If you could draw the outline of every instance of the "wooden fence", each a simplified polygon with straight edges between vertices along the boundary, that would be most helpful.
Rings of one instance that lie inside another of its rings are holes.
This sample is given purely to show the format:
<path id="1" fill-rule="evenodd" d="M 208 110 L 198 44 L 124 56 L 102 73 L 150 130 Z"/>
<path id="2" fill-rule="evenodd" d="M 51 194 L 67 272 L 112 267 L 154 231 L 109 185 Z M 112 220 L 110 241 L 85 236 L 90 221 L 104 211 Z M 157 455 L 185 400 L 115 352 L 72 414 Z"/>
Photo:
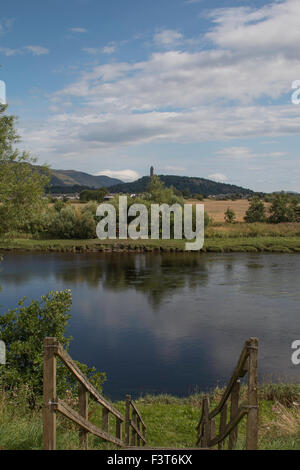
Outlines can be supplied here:
<path id="1" fill-rule="evenodd" d="M 250 338 L 245 344 L 236 367 L 229 383 L 217 407 L 210 412 L 209 396 L 205 396 L 202 403 L 202 411 L 200 420 L 196 429 L 198 436 L 196 446 L 204 448 L 212 448 L 218 445 L 218 449 L 224 449 L 228 435 L 228 449 L 234 449 L 236 445 L 238 433 L 238 425 L 245 415 L 247 415 L 246 438 L 246 450 L 255 450 L 258 446 L 258 410 L 257 377 L 258 338 Z M 240 378 L 245 376 L 248 372 L 248 383 L 247 398 L 246 402 L 240 404 Z M 216 433 L 216 418 L 219 414 L 218 427 L 218 433 Z M 228 402 L 230 398 L 230 405 Z"/>
<path id="2" fill-rule="evenodd" d="M 59 342 L 54 338 L 47 337 L 44 341 L 43 404 L 43 444 L 45 450 L 56 450 L 56 413 L 58 412 L 68 418 L 79 426 L 79 435 L 81 447 L 87 450 L 88 446 L 88 433 L 91 433 L 107 441 L 115 444 L 121 447 L 133 446 L 146 445 L 145 435 L 146 427 L 136 406 L 129 396 L 126 397 L 126 418 L 111 404 L 103 397 L 99 394 L 95 387 L 91 384 Z M 62 400 L 57 397 L 56 390 L 56 361 L 58 357 L 61 360 L 76 378 L 79 383 L 78 411 L 75 410 Z M 90 422 L 88 418 L 88 399 L 89 393 L 102 407 L 102 430 Z M 115 419 L 115 436 L 109 432 L 109 418 L 112 414 Z M 123 436 L 122 427 L 125 422 L 125 437 Z M 131 432 L 131 444 L 130 441 L 130 430 Z"/>
<path id="3" fill-rule="evenodd" d="M 146 439 L 145 437 L 146 431 L 146 426 L 136 406 L 132 400 L 130 395 L 126 395 L 125 428 L 125 441 L 127 446 L 137 446 L 139 447 L 142 443 L 143 447 L 146 443 Z M 131 430 L 131 436 L 129 435 Z"/>

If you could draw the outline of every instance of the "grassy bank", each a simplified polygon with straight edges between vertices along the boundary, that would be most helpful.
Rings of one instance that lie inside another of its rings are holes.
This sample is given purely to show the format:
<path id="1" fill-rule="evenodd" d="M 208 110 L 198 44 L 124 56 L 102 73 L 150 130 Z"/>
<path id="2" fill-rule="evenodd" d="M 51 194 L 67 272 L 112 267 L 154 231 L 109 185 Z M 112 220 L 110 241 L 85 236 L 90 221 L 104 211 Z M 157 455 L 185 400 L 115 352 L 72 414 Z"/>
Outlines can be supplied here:
<path id="1" fill-rule="evenodd" d="M 0 251 L 24 251 L 47 252 L 90 252 L 113 251 L 136 252 L 140 251 L 147 252 L 168 252 L 185 251 L 185 242 L 182 240 L 126 240 L 101 240 L 97 239 L 87 240 L 40 240 L 21 238 L 10 239 L 0 239 Z M 224 236 L 214 236 L 206 237 L 204 246 L 201 252 L 272 252 L 291 253 L 300 252 L 300 236 L 264 236 L 260 235 L 247 237 L 241 236 L 233 236 L 225 232 Z"/>
<path id="2" fill-rule="evenodd" d="M 166 395 L 146 396 L 136 401 L 147 425 L 147 445 L 151 446 L 178 447 L 194 447 L 196 438 L 195 427 L 199 419 L 202 395 L 195 395 L 182 399 Z M 259 390 L 260 417 L 259 434 L 259 449 L 289 449 L 300 450 L 300 385 L 279 384 L 261 386 Z M 25 394 L 17 395 L 9 397 L 5 394 L 0 392 L 0 448 L 5 449 L 41 449 L 42 443 L 42 420 L 41 409 L 29 410 L 26 404 Z M 78 431 L 74 425 L 59 416 L 57 424 L 57 449 L 79 449 Z M 114 447 L 90 435 L 89 443 L 91 449 L 110 449 Z M 101 426 L 100 406 L 91 404 L 89 412 L 91 421 Z M 245 419 L 239 427 L 239 435 L 237 448 L 243 449 L 245 442 Z M 214 405 L 218 403 L 221 396 L 221 389 L 216 389 L 211 395 L 211 399 Z M 124 402 L 116 402 L 115 406 L 124 414 Z"/>

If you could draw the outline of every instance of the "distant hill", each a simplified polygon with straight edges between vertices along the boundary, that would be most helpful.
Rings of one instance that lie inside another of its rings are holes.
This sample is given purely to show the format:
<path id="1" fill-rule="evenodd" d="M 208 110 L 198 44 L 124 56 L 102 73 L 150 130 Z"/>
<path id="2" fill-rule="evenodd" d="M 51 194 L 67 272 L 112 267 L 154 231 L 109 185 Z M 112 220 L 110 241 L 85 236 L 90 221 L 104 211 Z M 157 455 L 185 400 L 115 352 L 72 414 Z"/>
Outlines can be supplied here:
<path id="1" fill-rule="evenodd" d="M 222 194 L 227 195 L 233 194 L 248 195 L 255 194 L 252 190 L 234 185 L 212 181 L 207 179 L 196 177 L 165 175 L 159 175 L 159 178 L 164 182 L 167 187 L 173 186 L 177 189 L 181 191 L 188 189 L 192 195 L 196 193 L 206 196 L 211 195 L 220 195 Z M 150 177 L 145 176 L 133 182 L 129 183 L 115 184 L 109 188 L 109 192 L 116 193 L 122 192 L 125 193 L 141 193 L 145 191 L 150 181 Z"/>
<path id="2" fill-rule="evenodd" d="M 121 180 L 103 175 L 97 176 L 82 172 L 74 170 L 60 170 L 50 169 L 51 178 L 50 183 L 51 186 L 63 187 L 66 186 L 83 186 L 91 188 L 109 187 L 115 184 L 120 184 L 124 183 Z"/>

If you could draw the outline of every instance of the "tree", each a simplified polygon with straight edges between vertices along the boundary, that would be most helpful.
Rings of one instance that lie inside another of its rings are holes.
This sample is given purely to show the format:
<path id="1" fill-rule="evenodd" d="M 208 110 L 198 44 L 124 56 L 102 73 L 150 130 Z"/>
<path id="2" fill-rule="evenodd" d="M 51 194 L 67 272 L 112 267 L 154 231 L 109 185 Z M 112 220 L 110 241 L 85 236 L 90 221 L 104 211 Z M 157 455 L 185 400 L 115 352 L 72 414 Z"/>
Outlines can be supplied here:
<path id="1" fill-rule="evenodd" d="M 264 222 L 266 219 L 266 210 L 263 201 L 261 201 L 256 195 L 251 201 L 248 209 L 244 218 L 245 222 L 251 223 L 258 222 Z"/>
<path id="2" fill-rule="evenodd" d="M 164 183 L 160 179 L 156 174 L 151 179 L 149 184 L 147 188 L 147 192 L 149 196 L 149 200 L 152 202 L 162 204 L 160 203 L 165 203 L 169 204 L 178 203 L 183 204 L 182 198 L 178 197 L 171 188 L 166 187 Z"/>
<path id="3" fill-rule="evenodd" d="M 94 190 L 83 190 L 80 194 L 80 201 L 82 202 L 95 201 L 100 202 L 100 203 L 104 201 L 104 199 L 108 192 L 107 188 L 103 188 L 105 187 Z"/>
<path id="4" fill-rule="evenodd" d="M 32 165 L 35 161 L 27 152 L 20 152 L 15 146 L 20 139 L 15 130 L 15 116 L 5 114 L 8 105 L 0 104 L 0 200 L 1 204 L 0 209 L 0 231 L 3 233 L 21 228 L 29 220 L 32 215 L 37 213 L 43 205 L 42 197 L 45 191 L 45 187 L 49 180 L 48 172 L 46 167 L 41 167 L 37 168 Z"/>
<path id="5" fill-rule="evenodd" d="M 277 194 L 274 196 L 272 204 L 270 208 L 270 213 L 269 222 L 274 223 L 288 222 L 292 222 L 297 221 L 297 209 L 298 203 L 297 199 L 293 198 L 286 194 L 282 192 L 283 193 Z"/>
<path id="6" fill-rule="evenodd" d="M 45 337 L 55 337 L 68 350 L 71 338 L 65 336 L 68 321 L 70 317 L 69 312 L 71 305 L 71 294 L 69 290 L 57 292 L 50 292 L 46 295 L 41 297 L 41 301 L 33 300 L 28 306 L 24 305 L 24 299 L 19 302 L 19 307 L 0 316 L 0 339 L 6 343 L 6 366 L 0 366 L 0 385 L 6 390 L 13 390 L 25 385 L 30 387 L 31 394 L 29 398 L 32 406 L 36 404 L 36 399 L 42 395 L 43 385 L 43 342 Z M 75 381 L 59 361 L 57 367 L 57 379 L 58 392 L 64 393 L 68 389 L 75 387 Z M 99 391 L 105 379 L 105 374 L 97 372 L 94 368 L 90 368 L 83 364 L 76 362 L 83 372 L 87 374 Z"/>
<path id="7" fill-rule="evenodd" d="M 233 223 L 235 219 L 236 218 L 235 213 L 230 207 L 228 207 L 224 215 L 225 222 L 228 223 Z"/>

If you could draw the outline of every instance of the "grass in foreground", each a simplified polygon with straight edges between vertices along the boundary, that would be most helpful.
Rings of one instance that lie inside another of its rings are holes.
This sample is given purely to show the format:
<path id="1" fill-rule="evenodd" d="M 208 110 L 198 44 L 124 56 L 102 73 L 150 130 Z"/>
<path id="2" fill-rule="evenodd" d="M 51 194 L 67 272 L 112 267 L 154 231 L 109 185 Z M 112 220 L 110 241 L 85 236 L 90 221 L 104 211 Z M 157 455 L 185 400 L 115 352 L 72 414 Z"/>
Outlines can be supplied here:
<path id="1" fill-rule="evenodd" d="M 117 241 L 93 239 L 85 240 L 37 240 L 26 238 L 5 239 L 0 238 L 0 251 L 24 251 L 47 252 L 68 252 L 72 253 L 89 252 L 99 252 L 112 251 L 121 252 L 136 251 L 151 252 L 155 251 L 168 252 L 185 251 L 185 240 L 115 240 Z M 223 232 L 213 232 L 210 228 L 207 234 L 202 252 L 274 252 L 289 253 L 300 252 L 300 236 L 286 234 L 274 235 L 248 235 L 238 232 L 232 233 L 227 231 Z"/>
<path id="2" fill-rule="evenodd" d="M 186 448 L 195 446 L 196 436 L 195 428 L 199 419 L 202 395 L 195 395 L 182 399 L 166 395 L 159 395 L 155 396 L 146 396 L 137 400 L 137 404 L 147 425 L 147 446 L 180 447 Z M 279 384 L 275 385 L 269 385 L 261 386 L 259 390 L 260 404 L 259 448 L 279 450 L 287 449 L 300 450 L 300 385 Z M 41 449 L 42 445 L 42 418 L 41 409 L 35 410 L 29 410 L 26 404 L 26 397 L 24 393 L 8 397 L 4 392 L 0 393 L 0 449 L 12 450 Z M 70 421 L 58 416 L 57 425 L 57 449 L 79 449 L 78 430 Z M 89 448 L 94 449 L 112 449 L 117 448 L 90 435 L 89 440 Z M 90 404 L 90 420 L 101 427 L 101 406 Z M 239 427 L 238 449 L 243 449 L 245 442 L 245 419 Z M 216 405 L 221 396 L 221 389 L 216 389 L 211 396 L 212 404 Z M 124 402 L 116 402 L 115 406 L 124 414 Z M 111 429 L 113 432 L 114 424 L 112 419 Z"/>

